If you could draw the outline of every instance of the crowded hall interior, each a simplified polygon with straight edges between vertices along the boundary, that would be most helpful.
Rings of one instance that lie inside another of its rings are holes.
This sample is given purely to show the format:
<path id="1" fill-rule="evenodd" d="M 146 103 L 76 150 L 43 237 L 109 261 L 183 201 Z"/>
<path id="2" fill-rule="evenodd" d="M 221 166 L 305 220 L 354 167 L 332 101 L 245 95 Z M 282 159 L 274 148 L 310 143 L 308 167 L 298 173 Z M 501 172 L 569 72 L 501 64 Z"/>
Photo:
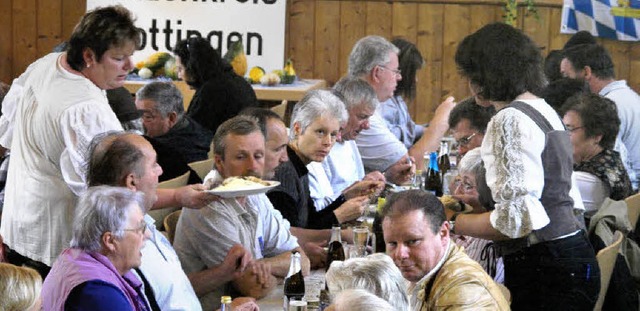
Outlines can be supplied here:
<path id="1" fill-rule="evenodd" d="M 0 18 L 0 311 L 77 310 L 187 311 L 560 310 L 640 310 L 640 44 L 640 2 L 584 0 L 460 0 L 456 1 L 394 0 L 114 1 L 108 0 L 6 1 Z"/>

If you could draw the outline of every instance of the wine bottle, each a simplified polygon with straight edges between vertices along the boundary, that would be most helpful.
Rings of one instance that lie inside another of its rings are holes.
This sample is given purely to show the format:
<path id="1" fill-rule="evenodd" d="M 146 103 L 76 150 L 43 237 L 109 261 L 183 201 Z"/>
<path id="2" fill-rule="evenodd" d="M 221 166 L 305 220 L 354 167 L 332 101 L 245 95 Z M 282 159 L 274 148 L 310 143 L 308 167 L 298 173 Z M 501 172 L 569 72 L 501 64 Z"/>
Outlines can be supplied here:
<path id="1" fill-rule="evenodd" d="M 232 311 L 232 307 L 231 306 L 232 300 L 231 296 L 222 296 L 221 299 L 221 311 Z"/>
<path id="2" fill-rule="evenodd" d="M 444 176 L 448 171 L 451 167 L 451 164 L 449 156 L 449 147 L 447 142 L 445 141 L 441 141 L 438 162 L 438 166 L 440 170 L 441 177 L 444 179 Z"/>
<path id="3" fill-rule="evenodd" d="M 437 158 L 437 153 L 433 151 L 430 155 L 429 167 L 426 174 L 425 185 L 424 189 L 430 192 L 439 197 L 441 197 L 443 193 L 442 184 L 442 178 L 438 167 Z"/>
<path id="4" fill-rule="evenodd" d="M 378 207 L 376 211 L 372 228 L 375 238 L 375 243 L 374 252 L 378 253 L 382 253 L 386 252 L 386 247 L 383 234 L 381 212 L 384 205 L 386 201 L 386 198 L 382 196 L 378 198 Z"/>
<path id="5" fill-rule="evenodd" d="M 300 254 L 296 251 L 293 251 L 291 255 L 290 268 L 284 283 L 284 303 L 283 307 L 285 311 L 289 311 L 289 302 L 292 300 L 302 300 L 305 294 L 305 289 L 304 278 L 302 274 Z"/>
<path id="6" fill-rule="evenodd" d="M 327 255 L 326 265 L 327 271 L 334 260 L 345 261 L 345 256 L 344 249 L 341 240 L 341 228 L 338 226 L 333 226 L 332 229 L 331 242 L 329 243 Z"/>

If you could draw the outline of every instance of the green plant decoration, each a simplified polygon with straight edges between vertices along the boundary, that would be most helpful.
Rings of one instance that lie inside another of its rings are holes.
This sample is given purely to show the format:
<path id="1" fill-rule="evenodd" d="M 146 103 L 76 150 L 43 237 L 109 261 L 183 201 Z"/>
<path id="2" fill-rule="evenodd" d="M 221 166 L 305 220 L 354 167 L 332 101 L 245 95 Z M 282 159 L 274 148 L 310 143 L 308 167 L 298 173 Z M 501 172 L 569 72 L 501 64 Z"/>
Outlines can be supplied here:
<path id="1" fill-rule="evenodd" d="M 518 15 L 518 7 L 519 5 L 517 0 L 504 0 L 504 5 L 503 9 L 505 13 L 503 16 L 505 23 L 515 27 L 516 22 Z M 533 14 L 537 20 L 539 17 L 535 5 L 534 0 L 523 0 L 521 1 L 525 6 L 525 16 L 528 16 L 529 14 Z"/>

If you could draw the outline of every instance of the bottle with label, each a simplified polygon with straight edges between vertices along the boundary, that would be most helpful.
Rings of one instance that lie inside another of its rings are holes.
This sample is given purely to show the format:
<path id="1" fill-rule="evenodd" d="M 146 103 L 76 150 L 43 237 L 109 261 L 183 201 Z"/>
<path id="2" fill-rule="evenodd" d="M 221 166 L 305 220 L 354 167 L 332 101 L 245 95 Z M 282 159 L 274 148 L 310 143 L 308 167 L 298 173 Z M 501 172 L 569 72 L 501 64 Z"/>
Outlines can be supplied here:
<path id="1" fill-rule="evenodd" d="M 345 255 L 343 246 L 341 240 L 341 230 L 340 226 L 333 226 L 332 229 L 331 241 L 329 244 L 328 248 L 326 264 L 327 264 L 326 268 L 329 269 L 330 265 L 334 260 L 343 261 L 345 260 Z"/>
<path id="2" fill-rule="evenodd" d="M 424 183 L 425 185 L 424 189 L 432 193 L 438 197 L 441 197 L 443 193 L 442 184 L 442 177 L 439 170 L 437 160 L 437 152 L 431 152 L 430 157 L 429 166 Z"/>
<path id="3" fill-rule="evenodd" d="M 284 282 L 284 304 L 283 306 L 285 311 L 289 311 L 289 302 L 292 300 L 302 300 L 305 294 L 305 289 L 304 278 L 302 274 L 300 254 L 296 251 L 293 251 L 291 255 L 290 267 L 286 278 Z"/>
<path id="4" fill-rule="evenodd" d="M 440 170 L 441 175 L 444 179 L 444 176 L 448 171 L 451 167 L 451 164 L 449 156 L 449 147 L 447 142 L 445 141 L 441 141 L 438 162 L 438 166 Z"/>
<path id="5" fill-rule="evenodd" d="M 232 311 L 232 307 L 231 306 L 232 300 L 231 296 L 222 296 L 221 299 L 221 311 Z"/>

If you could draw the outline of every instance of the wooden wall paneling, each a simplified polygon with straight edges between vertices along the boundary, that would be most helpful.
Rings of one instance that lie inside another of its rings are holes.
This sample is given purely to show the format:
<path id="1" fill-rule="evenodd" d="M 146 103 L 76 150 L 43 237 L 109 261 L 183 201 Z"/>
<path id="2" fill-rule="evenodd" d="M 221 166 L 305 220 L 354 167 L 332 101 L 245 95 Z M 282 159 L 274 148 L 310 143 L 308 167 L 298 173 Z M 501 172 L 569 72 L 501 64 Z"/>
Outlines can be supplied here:
<path id="1" fill-rule="evenodd" d="M 392 35 L 392 4 L 389 2 L 369 2 L 369 0 L 366 4 L 366 35 L 378 35 L 389 39 Z"/>
<path id="2" fill-rule="evenodd" d="M 629 67 L 630 61 L 629 55 L 631 42 L 616 41 L 607 39 L 603 41 L 603 45 L 607 50 L 612 58 L 614 63 L 615 73 L 616 79 L 623 79 L 627 80 L 630 75 Z"/>
<path id="3" fill-rule="evenodd" d="M 467 35 L 473 33 L 481 28 L 486 25 L 497 21 L 501 21 L 503 12 L 501 6 L 493 5 L 473 5 L 470 9 L 470 14 L 469 27 Z"/>
<path id="4" fill-rule="evenodd" d="M 351 51 L 354 45 L 358 40 L 366 35 L 366 3 L 359 1 L 345 1 L 340 3 L 340 41 L 338 62 L 339 66 L 339 76 L 341 77 L 347 74 L 348 70 L 348 59 Z"/>
<path id="5" fill-rule="evenodd" d="M 523 30 L 541 49 L 542 55 L 547 55 L 549 51 L 549 32 L 545 30 L 549 29 L 550 21 L 550 8 L 545 7 L 537 8 L 537 18 L 533 13 L 523 17 Z"/>
<path id="6" fill-rule="evenodd" d="M 36 0 L 13 1 L 13 49 L 12 53 L 13 61 L 13 73 L 16 77 L 22 73 L 38 56 L 37 51 L 37 32 L 36 5 Z"/>
<path id="7" fill-rule="evenodd" d="M 631 44 L 629 51 L 629 60 L 630 58 L 629 67 L 629 72 L 631 73 L 627 81 L 630 87 L 636 91 L 636 92 L 640 93 L 640 73 L 640 57 L 640 44 Z"/>
<path id="8" fill-rule="evenodd" d="M 417 34 L 417 3 L 408 3 L 396 2 L 393 4 L 392 15 L 392 36 L 387 39 L 392 39 L 392 37 L 402 37 L 411 42 L 415 42 Z"/>
<path id="9" fill-rule="evenodd" d="M 418 71 L 417 80 L 417 96 L 411 107 L 412 116 L 417 123 L 425 123 L 430 121 L 433 116 L 435 110 L 441 101 L 442 91 L 442 82 L 441 78 L 443 63 L 443 45 L 444 13 L 444 4 L 420 4 L 418 7 L 417 32 L 416 45 L 420 51 L 425 61 L 424 69 Z"/>
<path id="10" fill-rule="evenodd" d="M 0 12 L 0 81 L 9 84 L 11 84 L 14 77 L 13 73 L 12 48 L 14 43 L 12 35 L 12 0 L 0 0 L 0 7 L 3 8 Z"/>
<path id="11" fill-rule="evenodd" d="M 466 36 L 470 34 L 470 12 L 471 6 L 467 5 L 447 4 L 444 9 L 444 25 L 455 25 L 455 27 L 444 27 L 443 32 L 443 67 L 441 79 L 442 79 L 442 91 L 441 96 L 451 95 L 457 99 L 461 99 L 467 96 L 469 92 L 466 80 L 463 79 L 458 72 L 454 57 L 458 45 Z"/>
<path id="12" fill-rule="evenodd" d="M 287 45 L 286 56 L 292 58 L 297 73 L 300 77 L 307 78 L 321 78 L 314 74 L 315 31 L 315 1 L 301 0 L 292 0 L 288 9 L 289 14 L 288 21 Z"/>
<path id="13" fill-rule="evenodd" d="M 37 54 L 40 56 L 50 53 L 55 46 L 63 41 L 62 36 L 62 0 L 50 0 L 46 1 L 37 1 Z"/>
<path id="14" fill-rule="evenodd" d="M 340 45 L 340 14 L 338 14 L 340 7 L 340 2 L 326 1 L 320 1 L 316 3 L 315 13 L 316 15 L 315 38 L 314 77 L 325 79 L 329 85 L 333 85 L 340 77 L 339 67 Z"/>
<path id="15" fill-rule="evenodd" d="M 551 50 L 557 50 L 562 49 L 564 45 L 570 36 L 565 34 L 561 34 L 560 31 L 562 14 L 562 10 L 557 8 L 551 8 L 549 15 L 549 20 L 547 32 L 548 32 L 549 39 L 547 52 Z"/>
<path id="16" fill-rule="evenodd" d="M 86 0 L 62 0 L 62 40 L 68 40 L 75 26 L 79 21 L 86 11 Z"/>

